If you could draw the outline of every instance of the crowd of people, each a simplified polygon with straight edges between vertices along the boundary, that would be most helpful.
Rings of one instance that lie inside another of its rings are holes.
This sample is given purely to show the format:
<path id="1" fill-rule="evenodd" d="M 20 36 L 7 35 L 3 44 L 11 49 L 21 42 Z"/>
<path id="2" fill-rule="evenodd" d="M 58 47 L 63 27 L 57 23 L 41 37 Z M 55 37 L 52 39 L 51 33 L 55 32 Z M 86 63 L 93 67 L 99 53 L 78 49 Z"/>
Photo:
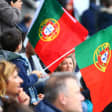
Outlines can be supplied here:
<path id="1" fill-rule="evenodd" d="M 22 19 L 21 13 L 22 15 L 22 5 L 25 3 L 21 0 L 0 0 L 0 112 L 93 112 L 93 107 L 90 95 L 89 89 L 87 88 L 79 70 L 76 62 L 74 53 L 64 58 L 65 59 L 61 62 L 53 73 L 48 72 L 44 71 L 43 67 L 41 65 L 41 61 L 35 53 L 33 48 L 28 41 L 27 46 L 24 46 L 23 43 L 33 18 L 32 14 L 26 13 Z M 112 14 L 111 9 L 112 11 L 112 0 L 100 0 L 101 5 L 99 6 L 96 5 L 96 0 L 90 0 L 90 5 L 89 9 L 85 10 L 83 14 L 78 18 L 81 24 L 85 26 L 89 33 L 89 37 L 95 33 L 100 30 L 105 28 L 112 24 L 111 18 Z M 77 12 L 73 6 L 73 0 L 58 0 L 61 5 L 73 16 L 77 15 Z M 110 112 L 107 107 L 103 112 Z M 111 106 L 110 103 L 109 110 Z"/>

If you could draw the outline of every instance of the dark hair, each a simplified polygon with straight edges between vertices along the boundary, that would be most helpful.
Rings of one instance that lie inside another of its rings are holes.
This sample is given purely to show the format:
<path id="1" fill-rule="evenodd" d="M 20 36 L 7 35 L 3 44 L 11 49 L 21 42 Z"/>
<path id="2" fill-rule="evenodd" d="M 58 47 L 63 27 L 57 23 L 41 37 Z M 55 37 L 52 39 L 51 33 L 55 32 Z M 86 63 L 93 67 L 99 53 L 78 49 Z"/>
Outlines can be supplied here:
<path id="1" fill-rule="evenodd" d="M 3 98 L 1 98 L 2 102 L 2 108 L 3 112 L 33 112 L 29 107 L 19 103 L 13 99 L 9 98 L 11 99 L 7 98 L 9 99 Z"/>
<path id="2" fill-rule="evenodd" d="M 32 17 L 29 15 L 28 15 L 24 16 L 24 18 L 22 20 L 23 23 L 27 23 L 32 20 Z"/>
<path id="3" fill-rule="evenodd" d="M 73 73 L 69 72 L 57 72 L 53 73 L 47 81 L 46 83 L 45 90 L 45 99 L 51 103 L 54 103 L 57 98 L 57 97 L 61 91 L 62 92 L 67 93 L 66 82 L 67 79 L 72 79 L 76 80 L 76 78 Z"/>
<path id="4" fill-rule="evenodd" d="M 96 0 L 90 0 L 90 3 L 96 3 Z"/>
<path id="5" fill-rule="evenodd" d="M 68 2 L 68 0 L 58 0 L 61 5 L 62 5 L 65 9 Z"/>
<path id="6" fill-rule="evenodd" d="M 11 1 L 16 2 L 18 0 L 4 0 L 9 3 L 8 4 L 12 3 L 11 2 Z"/>
<path id="7" fill-rule="evenodd" d="M 8 30 L 3 33 L 0 37 L 0 41 L 1 43 L 2 49 L 14 52 L 17 48 L 18 46 L 22 41 L 22 35 L 20 31 L 18 29 L 14 28 L 9 30 Z"/>
<path id="8" fill-rule="evenodd" d="M 108 7 L 112 6 L 112 0 L 100 0 L 100 3 L 106 7 L 108 8 Z"/>

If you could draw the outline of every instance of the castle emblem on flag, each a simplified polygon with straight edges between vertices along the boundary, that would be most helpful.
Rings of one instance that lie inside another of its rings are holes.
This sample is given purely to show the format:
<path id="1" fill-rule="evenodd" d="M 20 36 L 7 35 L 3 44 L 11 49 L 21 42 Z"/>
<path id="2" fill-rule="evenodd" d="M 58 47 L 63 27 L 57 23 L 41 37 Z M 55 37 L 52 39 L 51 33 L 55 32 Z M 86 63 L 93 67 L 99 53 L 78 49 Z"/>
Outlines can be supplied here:
<path id="1" fill-rule="evenodd" d="M 39 30 L 39 36 L 41 40 L 46 41 L 51 41 L 55 39 L 58 35 L 60 31 L 60 24 L 58 23 L 59 22 L 54 19 L 50 18 L 49 19 L 45 19 L 40 25 Z"/>
<path id="2" fill-rule="evenodd" d="M 93 61 L 97 69 L 98 69 L 103 72 L 105 72 L 110 60 L 111 56 L 111 51 L 110 44 L 106 42 L 98 46 L 94 53 L 93 57 Z"/>

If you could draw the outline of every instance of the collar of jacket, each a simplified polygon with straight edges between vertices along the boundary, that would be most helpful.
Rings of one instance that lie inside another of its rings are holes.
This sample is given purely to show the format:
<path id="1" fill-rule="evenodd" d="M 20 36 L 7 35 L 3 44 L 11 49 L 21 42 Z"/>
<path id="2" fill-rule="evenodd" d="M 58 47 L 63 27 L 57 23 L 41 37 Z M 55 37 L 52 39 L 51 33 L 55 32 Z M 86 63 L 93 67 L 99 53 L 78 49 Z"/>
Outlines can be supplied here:
<path id="1" fill-rule="evenodd" d="M 21 56 L 13 52 L 5 50 L 0 50 L 0 60 L 3 60 L 4 59 L 9 61 L 15 59 L 19 57 L 21 57 Z"/>

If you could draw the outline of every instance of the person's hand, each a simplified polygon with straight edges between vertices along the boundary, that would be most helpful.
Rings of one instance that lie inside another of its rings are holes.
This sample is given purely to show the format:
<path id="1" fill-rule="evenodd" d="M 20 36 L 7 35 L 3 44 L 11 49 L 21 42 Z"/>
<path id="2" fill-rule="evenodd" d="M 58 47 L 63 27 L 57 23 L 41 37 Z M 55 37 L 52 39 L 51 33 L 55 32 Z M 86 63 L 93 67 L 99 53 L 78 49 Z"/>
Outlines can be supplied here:
<path id="1" fill-rule="evenodd" d="M 34 105 L 38 105 L 39 102 L 44 99 L 45 95 L 41 93 L 38 94 L 39 101 L 38 101 L 32 104 Z"/>
<path id="2" fill-rule="evenodd" d="M 11 1 L 11 6 L 20 10 L 21 10 L 22 6 L 22 1 L 21 0 L 17 0 L 16 2 Z"/>
<path id="3" fill-rule="evenodd" d="M 31 74 L 35 74 L 40 78 L 42 74 L 42 73 L 43 72 L 35 70 L 31 72 L 33 73 Z"/>
<path id="4" fill-rule="evenodd" d="M 42 74 L 40 78 L 44 78 L 49 77 L 48 74 L 43 74 L 43 76 Z"/>
<path id="5" fill-rule="evenodd" d="M 18 97 L 19 102 L 25 105 L 29 105 L 30 101 L 30 97 L 24 92 L 22 88 L 21 88 L 19 92 Z"/>
<path id="6" fill-rule="evenodd" d="M 42 100 L 44 99 L 45 95 L 41 93 L 39 93 L 38 96 L 39 99 Z"/>

